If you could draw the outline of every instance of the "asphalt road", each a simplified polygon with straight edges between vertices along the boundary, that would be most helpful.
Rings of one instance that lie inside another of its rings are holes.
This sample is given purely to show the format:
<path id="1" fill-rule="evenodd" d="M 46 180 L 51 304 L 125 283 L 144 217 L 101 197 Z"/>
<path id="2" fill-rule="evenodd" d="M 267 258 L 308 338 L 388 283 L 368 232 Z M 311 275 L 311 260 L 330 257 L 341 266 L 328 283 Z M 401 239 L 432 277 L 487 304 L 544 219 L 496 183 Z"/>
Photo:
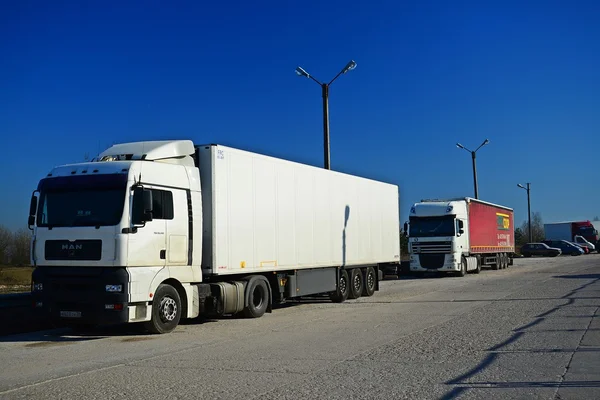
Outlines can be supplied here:
<path id="1" fill-rule="evenodd" d="M 109 329 L 85 336 L 74 336 L 67 330 L 0 337 L 0 398 L 71 399 L 242 399 L 452 399 L 513 399 L 585 399 L 600 398 L 600 254 L 579 257 L 515 260 L 515 265 L 504 271 L 483 270 L 481 274 L 458 278 L 407 279 L 384 281 L 382 290 L 371 297 L 339 304 L 315 301 L 283 307 L 258 319 L 227 319 L 187 323 L 168 335 L 144 335 L 130 327 Z"/>

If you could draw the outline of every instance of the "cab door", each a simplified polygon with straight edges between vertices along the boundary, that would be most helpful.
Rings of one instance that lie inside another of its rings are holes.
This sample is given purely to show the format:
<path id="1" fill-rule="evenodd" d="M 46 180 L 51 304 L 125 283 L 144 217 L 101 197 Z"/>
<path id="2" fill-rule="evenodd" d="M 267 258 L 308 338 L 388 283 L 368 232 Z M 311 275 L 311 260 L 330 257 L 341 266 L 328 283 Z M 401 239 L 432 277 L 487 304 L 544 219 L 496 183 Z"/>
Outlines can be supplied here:
<path id="1" fill-rule="evenodd" d="M 165 191 L 155 187 L 145 185 L 145 189 L 151 190 L 152 200 L 152 220 L 144 222 L 142 226 L 137 226 L 129 236 L 128 255 L 128 266 L 134 267 L 139 266 L 145 266 L 164 267 L 166 263 L 166 245 L 167 241 L 166 228 L 166 220 L 165 215 L 168 215 L 169 201 L 169 197 L 164 195 Z M 142 208 L 138 203 L 143 201 L 142 194 L 134 194 L 132 205 L 132 219 L 135 221 L 142 217 L 137 215 Z M 170 204 L 172 212 L 172 198 Z"/>

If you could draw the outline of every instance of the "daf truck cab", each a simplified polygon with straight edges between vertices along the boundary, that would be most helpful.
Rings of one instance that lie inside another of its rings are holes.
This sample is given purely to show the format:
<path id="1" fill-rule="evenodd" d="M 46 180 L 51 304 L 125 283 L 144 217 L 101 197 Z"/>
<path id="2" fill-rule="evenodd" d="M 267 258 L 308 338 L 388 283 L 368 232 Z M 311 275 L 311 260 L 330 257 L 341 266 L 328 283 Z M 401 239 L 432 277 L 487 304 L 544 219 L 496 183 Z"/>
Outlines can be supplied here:
<path id="1" fill-rule="evenodd" d="M 404 225 L 409 234 L 410 271 L 414 273 L 433 271 L 443 272 L 459 276 L 463 276 L 471 271 L 479 273 L 483 265 L 489 265 L 494 269 L 507 268 L 512 262 L 510 255 L 514 253 L 513 209 L 467 197 L 447 200 L 423 200 L 413 205 L 410 211 L 409 222 Z"/>

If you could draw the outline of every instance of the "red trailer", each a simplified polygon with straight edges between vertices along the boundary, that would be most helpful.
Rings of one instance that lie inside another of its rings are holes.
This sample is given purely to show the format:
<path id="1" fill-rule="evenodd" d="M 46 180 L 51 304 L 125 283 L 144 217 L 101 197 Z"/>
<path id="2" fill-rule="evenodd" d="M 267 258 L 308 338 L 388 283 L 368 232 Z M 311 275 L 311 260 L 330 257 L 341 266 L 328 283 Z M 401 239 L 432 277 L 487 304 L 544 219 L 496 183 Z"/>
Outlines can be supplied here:
<path id="1" fill-rule="evenodd" d="M 496 257 L 497 253 L 508 254 L 511 260 L 515 250 L 514 231 L 514 214 L 511 208 L 498 205 L 471 198 L 467 198 L 468 206 L 468 222 L 470 241 L 470 254 L 486 255 L 490 258 Z M 489 264 L 484 261 L 482 264 Z"/>
<path id="2" fill-rule="evenodd" d="M 472 271 L 478 274 L 482 266 L 489 266 L 493 269 L 503 269 L 512 264 L 515 249 L 514 240 L 514 216 L 511 208 L 468 197 L 463 198 L 422 200 L 411 207 L 409 223 L 404 224 L 406 232 L 410 222 L 409 246 L 410 260 L 410 271 L 415 273 L 431 271 L 445 272 L 462 276 Z"/>

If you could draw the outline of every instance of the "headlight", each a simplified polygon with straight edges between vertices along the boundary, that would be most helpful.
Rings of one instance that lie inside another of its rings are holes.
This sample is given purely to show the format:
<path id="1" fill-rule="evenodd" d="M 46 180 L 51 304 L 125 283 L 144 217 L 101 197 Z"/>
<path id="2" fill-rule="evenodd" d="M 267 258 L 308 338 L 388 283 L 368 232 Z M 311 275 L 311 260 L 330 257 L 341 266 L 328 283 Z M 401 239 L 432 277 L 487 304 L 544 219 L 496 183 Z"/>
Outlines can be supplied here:
<path id="1" fill-rule="evenodd" d="M 123 285 L 121 284 L 117 284 L 119 285 L 106 285 L 105 287 L 105 291 L 108 292 L 115 293 L 119 293 L 123 291 Z"/>
<path id="2" fill-rule="evenodd" d="M 43 289 L 43 284 L 41 283 L 34 283 L 33 286 L 33 291 L 42 291 Z"/>

